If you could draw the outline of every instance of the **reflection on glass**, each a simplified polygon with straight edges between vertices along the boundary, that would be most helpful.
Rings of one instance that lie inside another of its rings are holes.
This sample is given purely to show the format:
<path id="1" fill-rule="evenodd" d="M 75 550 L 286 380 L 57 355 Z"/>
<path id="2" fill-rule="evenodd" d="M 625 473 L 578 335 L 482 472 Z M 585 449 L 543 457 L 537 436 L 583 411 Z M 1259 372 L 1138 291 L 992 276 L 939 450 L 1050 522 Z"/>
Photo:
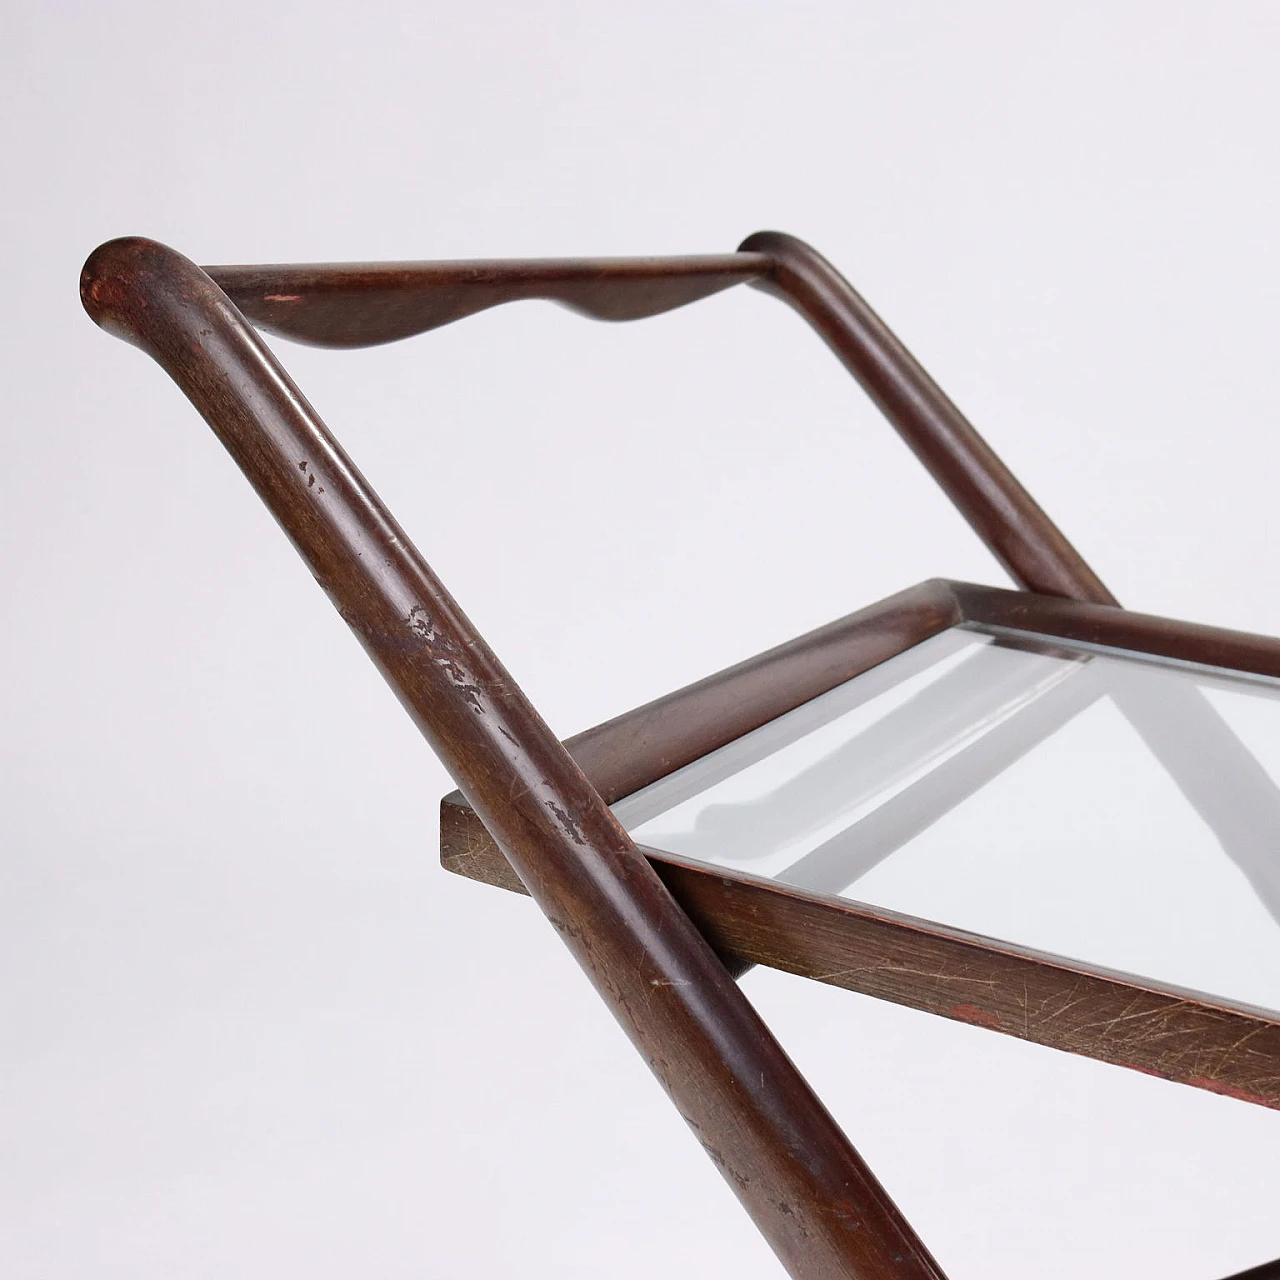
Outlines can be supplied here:
<path id="1" fill-rule="evenodd" d="M 960 627 L 943 633 L 614 805 L 619 817 L 640 843 L 821 893 L 835 894 L 1235 1002 L 1280 1008 L 1280 681 L 993 628 Z"/>

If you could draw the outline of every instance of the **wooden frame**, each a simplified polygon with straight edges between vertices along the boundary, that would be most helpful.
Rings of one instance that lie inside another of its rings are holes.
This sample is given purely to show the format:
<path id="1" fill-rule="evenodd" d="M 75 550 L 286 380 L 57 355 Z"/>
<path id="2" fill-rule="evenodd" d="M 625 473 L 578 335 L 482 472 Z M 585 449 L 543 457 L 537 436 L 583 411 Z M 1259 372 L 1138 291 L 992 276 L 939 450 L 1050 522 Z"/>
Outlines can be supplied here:
<path id="1" fill-rule="evenodd" d="M 964 937 L 665 860 L 652 864 L 610 813 L 608 802 L 965 616 L 1016 617 L 1065 636 L 1064 627 L 1231 656 L 1245 669 L 1275 661 L 1275 643 L 1124 614 L 1078 553 L 861 297 L 808 245 L 776 232 L 752 235 L 735 254 L 686 258 L 201 268 L 168 247 L 141 238 L 110 241 L 91 254 L 80 279 L 83 304 L 97 324 L 148 352 L 171 375 L 227 447 L 461 788 L 444 806 L 445 858 L 452 869 L 528 890 L 585 971 L 793 1277 L 939 1280 L 941 1269 L 741 993 L 713 946 L 733 965 L 762 960 L 1025 1035 L 1064 1045 L 1080 1019 L 1049 1006 L 1061 987 L 1061 964 Z M 1026 594 L 929 583 L 570 741 L 559 743 L 250 325 L 298 340 L 340 348 L 396 340 L 510 300 L 548 298 L 601 319 L 624 320 L 654 314 L 745 282 L 782 298 L 810 323 L 878 405 Z M 1202 1005 L 1180 1012 L 1167 992 L 1143 992 L 1121 978 L 1080 972 L 1076 999 L 1113 1012 L 1125 998 L 1156 1042 L 1163 1027 L 1225 1060 L 1198 1082 L 1275 1106 L 1276 1082 L 1227 1045 L 1248 1014 Z M 942 980 L 986 967 L 1006 983 L 1011 972 L 1044 984 L 1042 1003 L 958 999 Z M 917 983 L 892 962 L 906 952 L 935 960 L 940 981 Z M 1129 1063 L 1187 1078 L 1155 1051 L 1128 1044 Z M 813 931 L 800 960 L 796 938 Z"/>
<path id="2" fill-rule="evenodd" d="M 830 895 L 803 891 L 732 869 L 698 863 L 661 850 L 645 849 L 657 871 L 733 971 L 761 964 L 1270 1107 L 1280 1108 L 1280 1015 L 1073 962 Z M 966 624 L 1005 628 L 1280 678 L 1280 641 L 1071 601 L 934 580 L 568 740 L 565 744 L 603 797 L 616 801 L 949 627 Z M 442 800 L 442 864 L 457 873 L 522 893 L 522 884 L 459 792 Z M 1229 749 L 1235 740 L 1213 710 L 1190 691 L 1182 712 L 1191 731 Z M 1029 744 L 1014 730 L 991 768 L 960 778 L 945 804 L 962 799 Z M 1274 784 L 1265 776 L 1244 778 L 1253 799 L 1278 800 Z M 1197 799 L 1195 770 L 1181 770 L 1174 777 Z M 1164 741 L 1155 744 L 1160 757 L 1177 769 L 1176 755 Z M 1274 898 L 1280 886 L 1279 865 L 1268 869 Z M 1068 714 L 1082 707 L 1084 694 L 1064 703 Z M 1198 806 L 1215 823 L 1213 799 Z M 1037 737 L 1062 721 L 1034 726 Z M 1222 797 L 1228 812 L 1238 797 Z"/>

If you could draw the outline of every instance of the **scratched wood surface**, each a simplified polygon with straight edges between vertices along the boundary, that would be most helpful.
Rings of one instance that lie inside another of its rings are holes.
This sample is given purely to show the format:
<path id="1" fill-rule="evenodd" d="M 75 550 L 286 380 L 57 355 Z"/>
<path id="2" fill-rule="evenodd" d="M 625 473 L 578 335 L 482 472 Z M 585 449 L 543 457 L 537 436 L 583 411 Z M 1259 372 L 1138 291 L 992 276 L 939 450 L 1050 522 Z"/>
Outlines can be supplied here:
<path id="1" fill-rule="evenodd" d="M 655 868 L 734 973 L 762 964 L 983 1027 L 1273 1108 L 1280 1107 L 1280 1017 L 1268 1011 L 1239 1006 L 907 917 L 646 849 Z M 601 794 L 614 801 L 828 689 L 959 621 L 1002 626 L 1264 675 L 1280 676 L 1280 640 L 1140 614 L 1106 606 L 938 580 L 910 589 L 830 626 L 566 741 Z M 457 873 L 520 893 L 524 887 L 462 796 L 455 791 L 441 802 L 442 865 Z M 1220 732 L 1192 703 L 1186 710 L 1189 732 Z M 821 679 L 805 653 L 822 653 Z"/>
<path id="2" fill-rule="evenodd" d="M 787 1270 L 796 1280 L 942 1279 L 935 1260 L 648 862 L 240 311 L 204 271 L 175 251 L 148 239 L 131 238 L 102 245 L 82 272 L 82 300 L 91 317 L 112 333 L 144 349 L 172 376 L 235 460 L 459 786 L 518 875 Z"/>
<path id="3" fill-rule="evenodd" d="M 1103 636 L 1122 613 L 1101 581 L 951 401 L 832 265 L 795 238 L 769 231 L 749 238 L 736 253 L 683 258 L 209 268 L 212 276 L 166 246 L 138 238 L 109 242 L 92 255 L 82 275 L 82 301 L 99 325 L 150 353 L 182 387 L 252 482 L 463 790 L 443 803 L 443 853 L 446 867 L 534 895 L 793 1277 L 940 1280 L 941 1269 L 734 985 L 718 955 L 735 970 L 757 961 L 1275 1106 L 1275 1023 L 1185 994 L 1158 991 L 960 934 L 688 865 L 635 848 L 605 804 L 970 614 L 1066 619 Z M 628 715 L 576 741 L 577 761 L 556 740 L 247 322 L 320 346 L 357 346 L 396 340 L 511 300 L 547 298 L 603 320 L 635 319 L 683 305 L 743 282 L 785 300 L 825 340 L 1016 581 L 1042 598 L 1012 603 L 936 582 Z M 1133 640 L 1180 646 L 1184 655 L 1222 639 L 1138 625 Z M 1243 663 L 1273 661 L 1229 640 Z M 1051 596 L 1095 612 L 1061 614 Z M 738 1082 L 759 1077 L 761 1088 L 747 1095 Z"/>

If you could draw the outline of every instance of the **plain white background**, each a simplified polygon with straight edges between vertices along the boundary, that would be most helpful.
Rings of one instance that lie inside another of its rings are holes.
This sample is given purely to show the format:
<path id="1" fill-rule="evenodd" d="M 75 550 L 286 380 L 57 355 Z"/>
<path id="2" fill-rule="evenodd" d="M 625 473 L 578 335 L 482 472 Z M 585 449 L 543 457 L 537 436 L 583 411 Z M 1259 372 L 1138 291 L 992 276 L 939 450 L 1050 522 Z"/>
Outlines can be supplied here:
<path id="1" fill-rule="evenodd" d="M 530 902 L 443 874 L 436 864 L 436 803 L 449 781 L 197 415 L 151 362 L 92 327 L 75 295 L 80 261 L 103 238 L 147 233 L 205 262 L 720 251 L 768 225 L 806 236 L 848 273 L 972 417 L 1125 603 L 1152 611 L 1280 634 L 1276 563 L 1279 12 L 1274 4 L 443 4 L 10 4 L 5 15 L 3 586 L 3 851 L 0 868 L 0 1272 L 8 1278 L 778 1276 L 772 1256 Z M 1002 574 L 817 340 L 771 299 L 741 290 L 633 327 L 597 325 L 538 303 L 489 313 L 411 343 L 357 354 L 278 347 L 292 372 L 556 729 L 565 735 L 932 574 L 1003 583 Z M 1280 1115 L 773 974 L 744 984 L 955 1280 L 1147 1276 L 1208 1280 L 1280 1254 Z"/>

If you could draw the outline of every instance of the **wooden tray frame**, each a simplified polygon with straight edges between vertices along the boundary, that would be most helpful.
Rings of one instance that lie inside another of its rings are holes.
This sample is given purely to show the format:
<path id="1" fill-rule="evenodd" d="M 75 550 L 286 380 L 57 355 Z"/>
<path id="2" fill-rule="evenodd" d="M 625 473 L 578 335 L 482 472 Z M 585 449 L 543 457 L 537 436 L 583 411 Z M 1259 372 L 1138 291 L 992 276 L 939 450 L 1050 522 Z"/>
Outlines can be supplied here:
<path id="1" fill-rule="evenodd" d="M 764 231 L 748 238 L 736 253 L 702 257 L 200 268 L 167 246 L 139 237 L 110 241 L 91 254 L 81 275 L 81 301 L 98 325 L 147 352 L 169 373 L 228 449 L 460 787 L 467 806 L 446 802 L 446 843 L 453 866 L 528 888 L 791 1275 L 799 1280 L 941 1280 L 941 1268 L 738 988 L 712 943 L 732 958 L 793 965 L 797 938 L 812 931 L 819 937 L 804 964 L 834 982 L 840 966 L 866 970 L 860 987 L 962 1018 L 969 1003 L 1004 1030 L 1032 1035 L 1032 1001 L 941 999 L 940 980 L 923 986 L 884 963 L 908 945 L 950 975 L 960 963 L 1044 977 L 1046 1001 L 1035 1008 L 1035 1038 L 1078 1048 L 1052 1022 L 1083 1031 L 1071 999 L 1055 1010 L 1062 963 L 738 879 L 650 861 L 624 831 L 570 752 L 556 739 L 252 326 L 325 347 L 357 346 L 397 340 L 509 300 L 547 298 L 604 320 L 636 320 L 745 282 L 785 301 L 812 326 L 877 404 L 1026 595 L 996 592 L 980 607 L 1041 616 L 1052 634 L 1077 623 L 1136 638 L 1174 626 L 1173 643 L 1227 644 L 1242 666 L 1265 642 L 1123 614 L 1099 579 L 974 429 L 861 297 L 817 251 L 788 235 Z M 616 789 L 655 772 L 706 741 L 688 712 L 750 690 L 748 720 L 821 691 L 974 606 L 981 590 L 934 583 L 638 712 L 573 743 L 581 762 Z M 1250 1065 L 1258 1054 L 1273 1063 L 1269 1031 L 1250 1024 L 1248 1045 L 1229 1040 L 1251 1015 L 1201 1004 L 1185 1014 L 1168 992 L 1142 991 L 1122 979 L 1081 972 L 1079 995 L 1110 1014 L 1119 1039 L 1125 998 L 1156 1040 L 1172 1022 L 1209 1086 L 1274 1106 L 1275 1078 Z M 1125 1042 L 1128 1063 L 1184 1078 L 1170 1058 Z M 714 719 L 722 741 L 739 713 L 722 706 Z M 1280 1279 L 1279 1260 L 1248 1273 L 1255 1280 Z M 659 766 L 650 741 L 678 741 Z M 476 818 L 501 853 L 485 851 Z"/>
<path id="2" fill-rule="evenodd" d="M 840 898 L 795 889 L 743 872 L 644 848 L 661 877 L 733 971 L 760 964 L 1273 1108 L 1280 1107 L 1280 1015 L 1102 969 Z M 1270 638 L 1191 624 L 1101 606 L 935 579 L 570 739 L 564 744 L 610 804 L 950 627 L 966 624 L 1002 628 L 1280 678 L 1280 642 Z M 521 893 L 524 886 L 459 791 L 441 801 L 442 865 L 456 873 Z M 1231 734 L 1205 703 L 1186 708 L 1187 726 L 1201 737 Z M 1273 786 L 1260 794 L 1275 816 L 1277 795 Z"/>

